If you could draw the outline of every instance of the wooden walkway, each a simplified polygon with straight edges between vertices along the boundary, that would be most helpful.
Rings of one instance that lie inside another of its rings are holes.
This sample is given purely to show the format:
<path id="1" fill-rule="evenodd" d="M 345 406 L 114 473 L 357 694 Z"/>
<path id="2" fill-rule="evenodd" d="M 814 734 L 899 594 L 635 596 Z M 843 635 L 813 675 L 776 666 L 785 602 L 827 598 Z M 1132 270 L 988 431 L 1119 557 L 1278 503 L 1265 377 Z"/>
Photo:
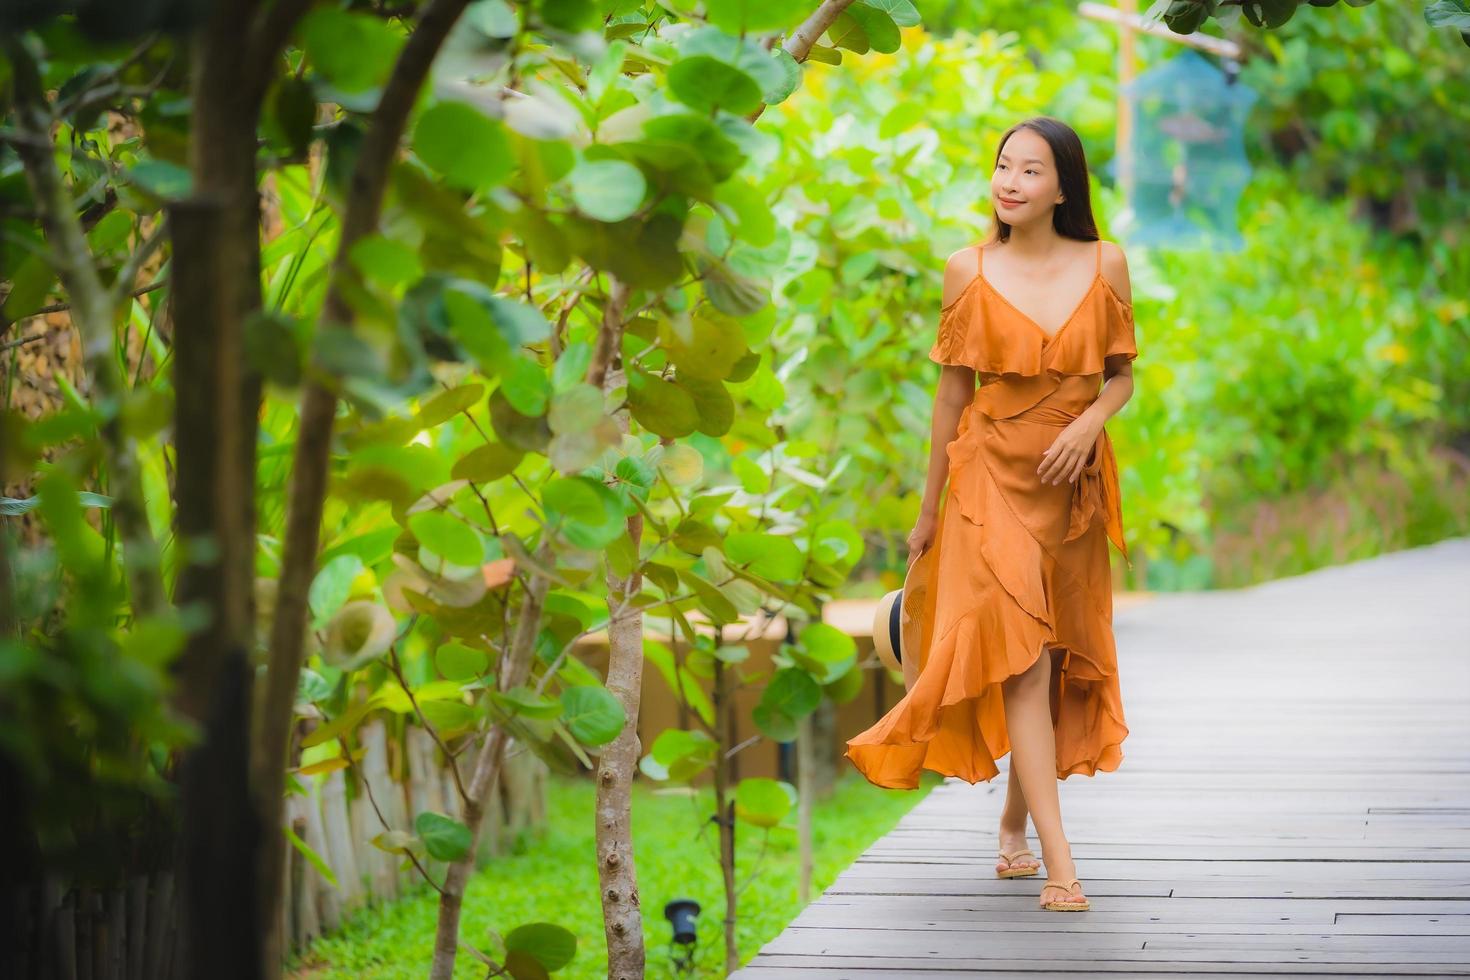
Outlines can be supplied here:
<path id="1" fill-rule="evenodd" d="M 1047 913 L 1036 906 L 1043 876 L 999 881 L 993 875 L 997 824 L 1010 762 L 990 784 L 946 780 L 734 976 L 744 980 L 851 978 L 1110 976 L 1389 977 L 1470 976 L 1470 537 L 1239 590 L 1163 595 L 1115 614 L 1128 735 L 1120 770 L 1060 782 L 1064 821 L 1091 910 Z"/>

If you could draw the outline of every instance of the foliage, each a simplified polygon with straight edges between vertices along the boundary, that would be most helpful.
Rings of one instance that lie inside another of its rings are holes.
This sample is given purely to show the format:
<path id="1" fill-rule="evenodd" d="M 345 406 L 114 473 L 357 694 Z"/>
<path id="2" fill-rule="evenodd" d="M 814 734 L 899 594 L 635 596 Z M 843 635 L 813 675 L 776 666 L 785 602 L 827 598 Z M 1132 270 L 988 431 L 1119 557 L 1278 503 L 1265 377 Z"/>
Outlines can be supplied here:
<path id="1" fill-rule="evenodd" d="M 585 781 L 552 780 L 546 822 L 541 834 L 527 838 L 516 853 L 492 860 L 471 883 L 466 899 L 464 938 L 472 944 L 522 918 L 556 922 L 581 937 L 599 936 L 602 930 L 594 862 L 595 845 L 589 813 L 594 805 L 594 788 Z M 695 793 L 634 787 L 633 836 L 651 977 L 673 976 L 666 966 L 671 927 L 661 914 L 664 903 L 680 896 L 699 900 L 696 977 L 724 977 L 721 950 L 722 897 L 713 828 L 706 819 L 714 804 L 708 787 Z M 420 977 L 428 952 L 435 912 L 432 891 L 422 890 L 409 899 L 358 913 L 341 932 L 317 941 L 296 963 L 294 976 L 302 980 L 393 980 Z M 813 812 L 814 891 L 821 891 L 875 840 L 888 831 L 939 780 L 930 774 L 919 792 L 882 790 L 848 771 L 838 783 L 832 796 L 815 804 Z M 737 875 L 743 886 L 738 934 L 742 962 L 780 932 L 799 911 L 798 887 L 800 859 L 792 812 L 766 835 L 738 838 Z M 603 942 L 587 938 L 559 977 L 588 980 L 608 975 Z M 456 976 L 482 976 L 465 962 Z"/>

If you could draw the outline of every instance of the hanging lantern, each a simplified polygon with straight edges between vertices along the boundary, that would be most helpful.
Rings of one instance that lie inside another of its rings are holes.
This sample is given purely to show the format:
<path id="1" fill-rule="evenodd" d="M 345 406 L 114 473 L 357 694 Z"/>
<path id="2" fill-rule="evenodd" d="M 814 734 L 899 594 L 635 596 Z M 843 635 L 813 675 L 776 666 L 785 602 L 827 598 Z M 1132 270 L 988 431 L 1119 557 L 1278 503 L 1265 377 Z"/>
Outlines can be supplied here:
<path id="1" fill-rule="evenodd" d="M 1227 59 L 1225 72 L 1194 50 L 1187 50 L 1122 86 L 1135 120 L 1129 144 L 1133 163 L 1133 188 L 1130 203 L 1131 219 L 1118 229 L 1130 243 L 1237 250 L 1244 244 L 1238 230 L 1237 203 L 1252 171 L 1243 149 L 1244 122 L 1257 93 L 1236 79 L 1237 64 Z"/>

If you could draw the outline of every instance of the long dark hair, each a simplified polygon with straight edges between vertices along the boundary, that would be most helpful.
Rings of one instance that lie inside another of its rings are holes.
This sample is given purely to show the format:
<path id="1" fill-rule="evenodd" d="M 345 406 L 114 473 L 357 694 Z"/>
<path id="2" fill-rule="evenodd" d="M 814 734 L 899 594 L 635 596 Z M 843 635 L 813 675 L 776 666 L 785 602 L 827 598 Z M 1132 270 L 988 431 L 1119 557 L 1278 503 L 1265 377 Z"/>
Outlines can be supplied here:
<path id="1" fill-rule="evenodd" d="M 1056 206 L 1053 219 L 1053 227 L 1059 235 L 1082 241 L 1097 241 L 1099 236 L 1091 205 L 1090 185 L 1084 149 L 1078 133 L 1061 120 L 1048 116 L 1035 116 L 1017 123 L 1004 133 L 997 144 L 994 167 L 1006 142 L 1012 134 L 1023 128 L 1028 128 L 1042 136 L 1051 147 L 1058 172 L 1060 190 L 1066 200 Z M 1008 241 L 1011 227 L 993 207 L 994 227 L 990 241 Z"/>

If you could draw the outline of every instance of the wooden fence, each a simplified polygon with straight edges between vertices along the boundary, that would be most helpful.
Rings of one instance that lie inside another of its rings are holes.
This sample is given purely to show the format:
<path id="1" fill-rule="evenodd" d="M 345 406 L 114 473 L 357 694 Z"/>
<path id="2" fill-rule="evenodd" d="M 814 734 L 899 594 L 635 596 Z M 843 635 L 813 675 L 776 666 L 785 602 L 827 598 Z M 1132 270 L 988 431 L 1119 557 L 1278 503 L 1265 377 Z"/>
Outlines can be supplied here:
<path id="1" fill-rule="evenodd" d="M 450 774 L 430 734 L 416 726 L 406 724 L 395 738 L 383 721 L 371 721 L 358 730 L 363 755 L 353 770 L 301 778 L 309 794 L 289 794 L 286 805 L 287 824 L 333 874 L 335 885 L 295 846 L 287 846 L 286 894 L 281 909 L 283 934 L 292 949 L 302 949 L 315 937 L 338 929 L 348 914 L 360 906 L 393 900 L 419 884 L 418 874 L 400 857 L 371 844 L 388 823 L 392 830 L 411 831 L 416 814 L 428 810 L 460 818 L 459 799 Z M 74 886 L 55 874 L 35 889 L 13 892 L 0 914 L 7 916 L 20 941 L 14 949 L 0 951 L 0 975 L 40 980 L 182 980 L 177 964 L 178 908 L 172 871 L 136 875 L 112 889 Z M 544 821 L 546 766 L 538 757 L 511 743 L 499 784 L 488 806 L 477 857 L 481 863 L 512 848 L 518 835 Z M 430 861 L 432 873 L 443 869 Z"/>

